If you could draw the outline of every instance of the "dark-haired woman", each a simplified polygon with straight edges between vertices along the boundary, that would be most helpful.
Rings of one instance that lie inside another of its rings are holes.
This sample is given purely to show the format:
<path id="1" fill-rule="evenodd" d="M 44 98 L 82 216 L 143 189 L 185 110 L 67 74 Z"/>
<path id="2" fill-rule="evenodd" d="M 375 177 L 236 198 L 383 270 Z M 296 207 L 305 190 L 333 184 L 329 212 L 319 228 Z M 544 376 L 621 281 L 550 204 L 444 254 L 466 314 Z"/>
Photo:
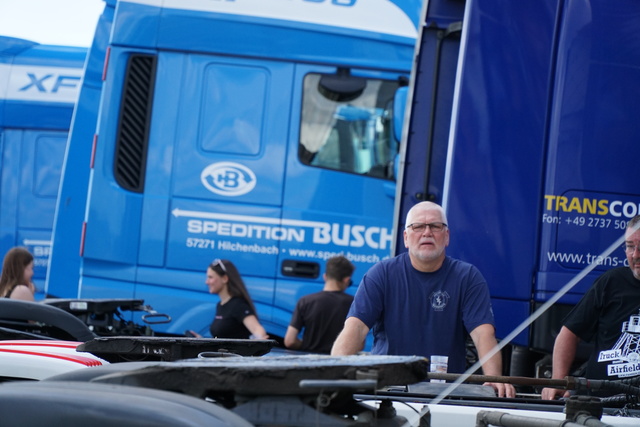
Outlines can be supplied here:
<path id="1" fill-rule="evenodd" d="M 220 300 L 216 308 L 216 315 L 210 327 L 211 336 L 215 338 L 262 339 L 268 339 L 267 333 L 258 320 L 255 307 L 237 268 L 231 261 L 216 259 L 208 266 L 206 280 L 210 293 L 219 295 Z"/>
<path id="2" fill-rule="evenodd" d="M 34 264 L 34 257 L 27 249 L 20 247 L 16 247 L 9 250 L 5 255 L 2 268 L 2 272 L 0 276 L 0 297 L 30 301 L 34 301 L 35 287 L 32 281 Z"/>

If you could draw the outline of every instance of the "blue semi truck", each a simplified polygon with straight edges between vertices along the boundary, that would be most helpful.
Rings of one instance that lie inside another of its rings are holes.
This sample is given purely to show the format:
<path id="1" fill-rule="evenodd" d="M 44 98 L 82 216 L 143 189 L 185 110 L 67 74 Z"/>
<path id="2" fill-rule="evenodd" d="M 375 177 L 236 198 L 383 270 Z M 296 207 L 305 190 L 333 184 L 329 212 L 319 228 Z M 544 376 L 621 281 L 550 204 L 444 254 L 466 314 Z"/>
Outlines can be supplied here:
<path id="1" fill-rule="evenodd" d="M 505 358 L 511 374 L 542 377 L 549 374 L 550 354 L 561 320 L 602 272 L 628 263 L 619 243 L 629 219 L 640 212 L 640 187 L 637 181 L 640 133 L 637 116 L 640 93 L 640 33 L 636 30 L 640 17 L 640 3 L 632 0 L 610 1 L 536 0 L 504 1 L 489 0 L 431 0 L 422 18 L 414 71 L 410 82 L 395 217 L 396 231 L 395 252 L 403 251 L 402 232 L 407 211 L 417 201 L 432 200 L 445 206 L 452 234 L 448 254 L 477 265 L 490 286 L 499 339 L 507 337 L 533 313 L 540 316 L 505 348 Z M 537 311 L 567 284 L 576 284 L 544 313 Z M 579 356 L 586 357 L 586 347 Z"/>
<path id="2" fill-rule="evenodd" d="M 238 267 L 256 304 L 260 320 L 272 337 L 283 337 L 297 299 L 322 288 L 325 259 L 343 253 L 356 264 L 356 282 L 374 262 L 390 255 L 395 187 L 394 163 L 399 147 L 394 94 L 409 81 L 422 0 L 267 0 L 197 1 L 123 0 L 107 1 L 88 60 L 99 59 L 101 75 L 93 90 L 83 86 L 71 133 L 55 222 L 51 269 L 47 281 L 47 294 L 57 297 L 136 298 L 173 317 L 165 332 L 181 333 L 190 328 L 207 336 L 217 300 L 204 285 L 206 267 L 215 258 L 231 259 Z M 83 99 L 84 92 L 95 94 L 87 104 Z M 85 83 L 94 83 L 88 68 Z"/>
<path id="3" fill-rule="evenodd" d="M 13 246 L 23 246 L 29 249 L 35 257 L 34 280 L 39 291 L 43 290 L 49 262 L 53 221 L 68 132 L 82 79 L 86 48 L 45 45 L 13 37 L 0 36 L 0 253 L 2 257 Z"/>

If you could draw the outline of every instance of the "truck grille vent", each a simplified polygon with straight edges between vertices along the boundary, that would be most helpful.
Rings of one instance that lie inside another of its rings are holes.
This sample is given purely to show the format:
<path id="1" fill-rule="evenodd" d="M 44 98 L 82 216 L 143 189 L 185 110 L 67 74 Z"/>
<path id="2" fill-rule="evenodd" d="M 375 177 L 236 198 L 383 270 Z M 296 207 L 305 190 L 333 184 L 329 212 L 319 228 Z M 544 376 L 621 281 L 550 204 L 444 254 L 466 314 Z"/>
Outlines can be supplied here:
<path id="1" fill-rule="evenodd" d="M 121 187 L 130 191 L 143 193 L 150 123 L 151 119 L 157 57 L 153 55 L 141 54 L 134 54 L 129 59 L 124 82 L 122 102 L 119 114 L 119 124 L 117 134 L 114 170 L 115 179 Z"/>

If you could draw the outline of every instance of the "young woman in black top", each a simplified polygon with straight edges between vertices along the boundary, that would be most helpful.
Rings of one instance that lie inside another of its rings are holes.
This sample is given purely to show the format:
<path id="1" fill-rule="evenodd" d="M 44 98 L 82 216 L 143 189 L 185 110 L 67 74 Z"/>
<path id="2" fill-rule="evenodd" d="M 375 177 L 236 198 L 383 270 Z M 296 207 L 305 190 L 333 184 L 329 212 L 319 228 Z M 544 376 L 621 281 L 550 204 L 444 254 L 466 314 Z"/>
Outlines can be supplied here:
<path id="1" fill-rule="evenodd" d="M 220 300 L 217 305 L 215 317 L 210 327 L 211 336 L 215 338 L 254 339 L 268 339 L 267 333 L 258 320 L 255 307 L 237 268 L 231 261 L 216 259 L 207 268 L 206 282 L 210 293 L 219 295 Z"/>

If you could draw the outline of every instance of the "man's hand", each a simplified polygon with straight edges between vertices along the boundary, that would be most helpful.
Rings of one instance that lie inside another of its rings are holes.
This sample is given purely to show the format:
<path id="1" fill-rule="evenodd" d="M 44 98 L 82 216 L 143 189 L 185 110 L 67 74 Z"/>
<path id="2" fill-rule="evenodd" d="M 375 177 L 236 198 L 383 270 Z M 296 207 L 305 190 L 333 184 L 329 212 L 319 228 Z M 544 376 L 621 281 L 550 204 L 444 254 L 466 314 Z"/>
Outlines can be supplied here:
<path id="1" fill-rule="evenodd" d="M 571 366 L 575 358 L 576 350 L 581 339 L 565 326 L 562 326 L 555 340 L 553 351 L 552 372 L 552 379 L 559 379 L 564 378 L 569 374 Z M 569 397 L 570 393 L 562 389 L 548 388 L 543 388 L 541 395 L 541 399 L 546 400 L 555 400 L 560 394 L 564 397 Z"/>
<path id="2" fill-rule="evenodd" d="M 514 398 L 516 394 L 514 386 L 510 384 L 506 383 L 492 383 L 488 382 L 483 384 L 484 385 L 493 387 L 496 391 L 498 397 Z"/>
<path id="3" fill-rule="evenodd" d="M 568 390 L 559 389 L 553 388 L 544 388 L 542 391 L 541 395 L 541 399 L 544 400 L 553 400 L 557 398 L 559 396 L 565 397 L 565 398 L 570 396 L 570 394 Z"/>
<path id="4" fill-rule="evenodd" d="M 482 324 L 475 328 L 470 334 L 478 352 L 480 360 L 493 349 L 497 344 L 495 337 L 495 330 L 492 324 Z M 485 375 L 500 376 L 502 371 L 502 354 L 499 351 L 483 364 L 482 368 Z M 515 397 L 515 389 L 512 384 L 504 383 L 492 383 L 488 382 L 484 384 L 493 387 L 496 391 L 499 397 L 506 397 L 511 398 Z"/>

